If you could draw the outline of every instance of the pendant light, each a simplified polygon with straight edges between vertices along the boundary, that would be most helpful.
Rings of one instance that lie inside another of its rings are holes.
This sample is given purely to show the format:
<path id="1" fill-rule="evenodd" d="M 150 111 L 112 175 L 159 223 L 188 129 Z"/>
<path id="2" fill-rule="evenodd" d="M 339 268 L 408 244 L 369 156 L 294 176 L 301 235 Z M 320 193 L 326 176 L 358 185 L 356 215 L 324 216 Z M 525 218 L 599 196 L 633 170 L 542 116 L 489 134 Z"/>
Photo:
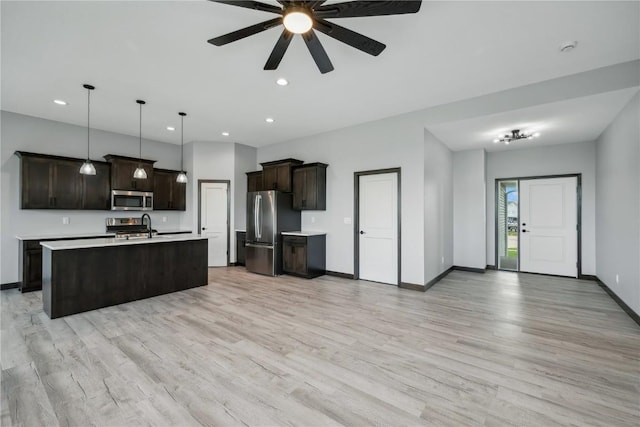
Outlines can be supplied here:
<path id="1" fill-rule="evenodd" d="M 140 107 L 139 136 L 139 161 L 138 166 L 134 172 L 133 178 L 138 179 L 147 179 L 147 175 L 146 171 L 142 168 L 141 163 L 142 158 L 141 154 L 142 138 L 141 128 L 142 124 L 142 105 L 146 104 L 146 102 L 142 100 L 136 100 Z"/>
<path id="2" fill-rule="evenodd" d="M 186 113 L 182 112 L 177 113 L 181 116 L 181 171 L 178 175 L 176 179 L 177 183 L 187 183 L 188 179 L 186 173 L 184 172 L 183 161 L 183 157 L 184 135 L 184 131 L 183 133 L 184 125 L 184 118 L 186 115 Z"/>
<path id="3" fill-rule="evenodd" d="M 88 98 L 87 105 L 88 105 L 87 112 L 87 157 L 85 161 L 79 170 L 80 174 L 87 175 L 96 175 L 96 170 L 90 159 L 90 92 L 96 88 L 92 85 L 84 84 L 83 86 L 87 91 Z"/>

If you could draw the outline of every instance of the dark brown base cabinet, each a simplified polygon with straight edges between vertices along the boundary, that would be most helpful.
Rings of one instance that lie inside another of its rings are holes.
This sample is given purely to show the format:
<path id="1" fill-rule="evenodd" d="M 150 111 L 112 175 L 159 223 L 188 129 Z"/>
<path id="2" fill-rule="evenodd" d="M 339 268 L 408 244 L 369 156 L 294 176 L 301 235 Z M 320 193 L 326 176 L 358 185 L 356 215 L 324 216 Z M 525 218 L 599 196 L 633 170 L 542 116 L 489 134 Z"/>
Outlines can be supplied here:
<path id="1" fill-rule="evenodd" d="M 326 270 L 326 235 L 299 236 L 283 235 L 283 272 L 289 274 L 309 278 L 317 277 L 325 274 Z"/>
<path id="2" fill-rule="evenodd" d="M 58 250 L 43 248 L 43 288 L 42 297 L 44 310 L 51 319 L 55 318 L 192 288 L 208 284 L 207 255 L 208 251 L 207 240 L 203 239 L 178 241 Z"/>
<path id="3" fill-rule="evenodd" d="M 245 254 L 246 232 L 238 231 L 236 233 L 236 265 L 245 265 Z"/>

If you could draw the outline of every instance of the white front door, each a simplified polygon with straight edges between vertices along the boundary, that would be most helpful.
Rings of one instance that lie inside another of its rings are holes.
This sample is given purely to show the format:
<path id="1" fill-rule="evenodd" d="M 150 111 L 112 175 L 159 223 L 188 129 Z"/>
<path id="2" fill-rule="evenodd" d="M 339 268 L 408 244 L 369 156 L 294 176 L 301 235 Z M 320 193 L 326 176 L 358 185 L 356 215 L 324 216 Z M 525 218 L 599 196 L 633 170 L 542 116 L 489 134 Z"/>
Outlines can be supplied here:
<path id="1" fill-rule="evenodd" d="M 227 215 L 228 209 L 227 205 L 228 199 L 228 183 L 212 183 L 200 182 L 201 230 L 201 234 L 208 238 L 208 266 L 227 266 L 227 246 L 228 220 Z"/>
<path id="2" fill-rule="evenodd" d="M 359 180 L 359 279 L 398 285 L 398 174 L 394 173 L 367 175 L 360 175 Z"/>
<path id="3" fill-rule="evenodd" d="M 558 178 L 521 180 L 520 189 L 520 271 L 538 273 L 577 277 L 577 178 L 573 177 Z"/>

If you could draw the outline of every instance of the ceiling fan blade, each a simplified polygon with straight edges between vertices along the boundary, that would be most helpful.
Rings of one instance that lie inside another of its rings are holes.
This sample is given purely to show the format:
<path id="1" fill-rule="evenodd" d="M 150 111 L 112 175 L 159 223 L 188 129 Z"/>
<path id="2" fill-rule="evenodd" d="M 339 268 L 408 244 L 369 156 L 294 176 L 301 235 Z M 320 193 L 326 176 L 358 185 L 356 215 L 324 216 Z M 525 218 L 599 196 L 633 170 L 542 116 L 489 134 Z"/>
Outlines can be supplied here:
<path id="1" fill-rule="evenodd" d="M 283 12 L 282 8 L 268 4 L 263 3 L 255 1 L 242 1 L 224 0 L 209 0 L 209 1 L 231 5 L 246 8 L 258 10 L 262 11 L 267 12 L 282 14 Z"/>
<path id="2" fill-rule="evenodd" d="M 306 2 L 306 6 L 310 9 L 315 9 L 319 7 L 324 3 L 327 1 L 325 0 L 320 0 L 316 1 L 308 1 Z"/>
<path id="3" fill-rule="evenodd" d="M 315 16 L 319 18 L 335 18 L 356 17 L 393 15 L 415 13 L 419 11 L 421 5 L 421 1 L 407 1 L 352 1 L 341 3 L 328 5 L 317 8 L 314 12 Z"/>
<path id="4" fill-rule="evenodd" d="M 320 41 L 313 30 L 307 32 L 302 34 L 302 36 L 313 58 L 321 73 L 324 74 L 333 70 L 334 68 L 329 58 Z"/>
<path id="5" fill-rule="evenodd" d="M 208 40 L 208 42 L 216 46 L 221 46 L 241 39 L 261 32 L 281 24 L 283 18 L 276 18 L 257 24 Z"/>
<path id="6" fill-rule="evenodd" d="M 265 65 L 263 70 L 273 70 L 277 69 L 291 41 L 293 37 L 293 33 L 289 32 L 288 30 L 284 29 Z"/>
<path id="7" fill-rule="evenodd" d="M 371 55 L 378 56 L 386 47 L 386 45 L 363 35 L 336 24 L 326 21 L 323 19 L 316 19 L 313 28 L 333 38 Z"/>

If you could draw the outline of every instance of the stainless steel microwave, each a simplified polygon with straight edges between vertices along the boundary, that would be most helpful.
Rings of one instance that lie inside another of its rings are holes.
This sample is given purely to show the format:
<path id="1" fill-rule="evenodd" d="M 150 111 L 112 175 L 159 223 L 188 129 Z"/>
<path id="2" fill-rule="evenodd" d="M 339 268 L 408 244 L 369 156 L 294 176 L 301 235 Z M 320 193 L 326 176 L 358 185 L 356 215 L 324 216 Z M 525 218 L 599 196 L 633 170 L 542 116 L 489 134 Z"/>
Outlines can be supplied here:
<path id="1" fill-rule="evenodd" d="M 111 210 L 121 210 L 126 211 L 130 210 L 145 211 L 153 210 L 153 193 L 151 192 L 132 191 L 122 190 L 112 190 L 111 195 Z"/>

